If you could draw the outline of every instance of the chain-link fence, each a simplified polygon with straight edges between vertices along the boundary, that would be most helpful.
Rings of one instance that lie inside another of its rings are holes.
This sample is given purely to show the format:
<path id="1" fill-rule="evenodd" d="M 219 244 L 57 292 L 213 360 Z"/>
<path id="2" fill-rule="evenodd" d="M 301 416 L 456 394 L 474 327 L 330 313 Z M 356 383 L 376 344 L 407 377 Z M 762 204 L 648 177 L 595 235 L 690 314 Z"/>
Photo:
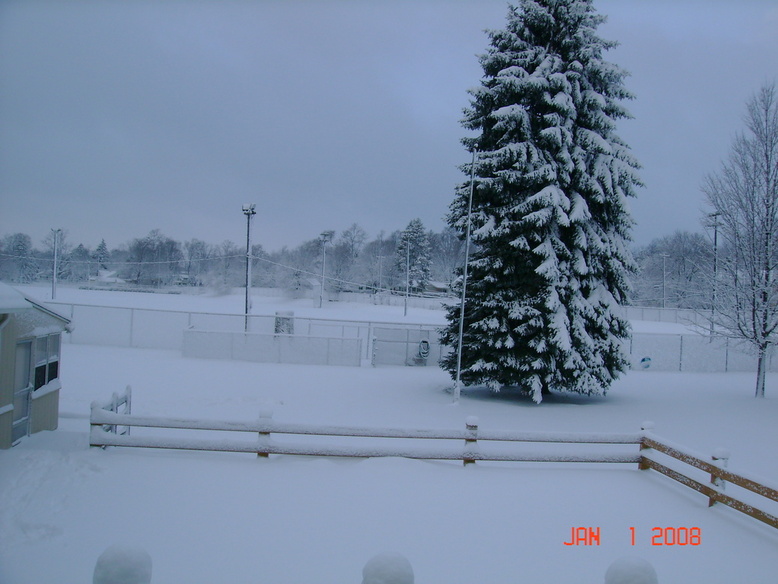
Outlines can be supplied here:
<path id="1" fill-rule="evenodd" d="M 213 342 L 218 344 L 218 333 L 248 333 L 257 337 L 240 352 L 245 358 L 252 347 L 279 362 L 309 362 L 313 363 L 414 366 L 436 366 L 449 349 L 439 342 L 439 326 L 426 324 L 386 323 L 295 317 L 291 312 L 280 312 L 275 315 L 244 315 L 51 303 L 72 320 L 74 329 L 67 340 L 74 343 L 180 350 L 184 348 L 184 331 L 206 332 L 213 336 Z M 719 372 L 756 371 L 756 359 L 743 344 L 702 334 L 669 334 L 635 333 L 625 348 L 632 359 L 632 369 L 655 371 Z M 627 315 L 631 317 L 660 318 L 662 322 L 690 323 L 691 317 L 683 311 L 628 307 Z M 334 343 L 325 339 L 350 339 L 356 342 Z M 271 340 L 280 336 L 293 337 L 298 341 Z M 770 359 L 768 371 L 778 371 L 778 366 Z M 206 342 L 201 333 L 196 337 L 201 345 Z M 355 350 L 359 356 L 357 364 L 354 357 Z M 293 356 L 294 351 L 299 351 L 299 358 Z M 224 351 L 214 349 L 213 355 Z"/>

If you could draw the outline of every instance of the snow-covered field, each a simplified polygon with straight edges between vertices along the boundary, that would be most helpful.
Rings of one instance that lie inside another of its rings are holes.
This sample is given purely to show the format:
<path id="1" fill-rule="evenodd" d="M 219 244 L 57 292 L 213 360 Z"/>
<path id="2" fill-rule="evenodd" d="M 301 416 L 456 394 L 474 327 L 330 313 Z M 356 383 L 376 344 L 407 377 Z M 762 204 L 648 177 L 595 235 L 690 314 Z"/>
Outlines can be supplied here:
<path id="1" fill-rule="evenodd" d="M 479 463 L 475 465 L 395 459 L 328 459 L 278 456 L 265 460 L 252 455 L 88 448 L 88 404 L 128 385 L 133 386 L 133 413 L 243 421 L 253 420 L 269 407 L 278 421 L 412 428 L 462 428 L 466 417 L 476 415 L 483 429 L 635 432 L 644 420 L 654 420 L 658 434 L 709 456 L 717 446 L 731 450 L 730 467 L 778 484 L 778 377 L 769 376 L 766 400 L 752 398 L 753 375 L 632 372 L 616 383 L 606 398 L 554 396 L 538 406 L 521 396 L 466 389 L 458 406 L 451 403 L 449 376 L 435 368 L 353 368 L 281 365 L 185 359 L 177 352 L 64 344 L 60 429 L 32 436 L 0 457 L 0 583 L 90 583 L 96 559 L 110 544 L 142 546 L 153 556 L 153 584 L 201 583 L 336 584 L 360 581 L 362 566 L 376 553 L 395 550 L 410 559 L 418 584 L 494 583 L 602 584 L 607 567 L 621 556 L 640 556 L 654 564 L 662 584 L 689 582 L 771 584 L 778 572 L 778 531 L 723 506 L 708 508 L 706 498 L 658 474 L 628 466 L 607 466 Z M 650 545 L 653 527 L 701 528 L 701 545 Z M 232 298 L 196 297 L 196 309 L 182 296 L 143 295 L 138 301 L 144 308 L 155 302 L 171 303 L 183 310 L 241 311 L 213 307 Z M 574 527 L 600 528 L 600 546 L 565 546 Z M 402 307 L 328 306 L 327 310 L 362 318 L 366 311 L 402 313 Z M 61 288 L 57 300 L 89 302 L 93 295 Z M 283 305 L 267 300 L 268 311 Z"/>

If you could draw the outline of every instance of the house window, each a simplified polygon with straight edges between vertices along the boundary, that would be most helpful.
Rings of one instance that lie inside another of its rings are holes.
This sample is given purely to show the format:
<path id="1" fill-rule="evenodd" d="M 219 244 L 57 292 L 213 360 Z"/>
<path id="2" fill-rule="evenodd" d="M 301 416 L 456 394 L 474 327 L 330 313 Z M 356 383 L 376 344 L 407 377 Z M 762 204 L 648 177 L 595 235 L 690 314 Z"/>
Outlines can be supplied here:
<path id="1" fill-rule="evenodd" d="M 58 378 L 59 370 L 60 338 L 59 333 L 40 337 L 35 340 L 35 354 L 34 389 L 38 389 L 54 379 Z"/>

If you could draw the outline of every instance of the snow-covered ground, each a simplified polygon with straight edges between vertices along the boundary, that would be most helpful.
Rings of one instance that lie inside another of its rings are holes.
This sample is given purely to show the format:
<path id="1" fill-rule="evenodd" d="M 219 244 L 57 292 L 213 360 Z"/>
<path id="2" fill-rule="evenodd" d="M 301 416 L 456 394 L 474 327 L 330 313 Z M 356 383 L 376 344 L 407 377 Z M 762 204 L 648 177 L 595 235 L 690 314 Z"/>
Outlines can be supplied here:
<path id="1" fill-rule="evenodd" d="M 731 450 L 730 467 L 778 484 L 778 377 L 769 376 L 766 400 L 752 398 L 753 375 L 632 372 L 616 383 L 605 399 L 555 395 L 538 406 L 521 396 L 466 389 L 458 406 L 451 405 L 448 375 L 434 368 L 353 368 L 281 365 L 185 359 L 178 352 L 64 344 L 60 429 L 35 435 L 0 456 L 0 583 L 90 583 L 96 559 L 112 544 L 142 547 L 153 556 L 153 584 L 244 582 L 335 584 L 360 581 L 363 564 L 378 553 L 397 551 L 410 560 L 417 584 L 501 583 L 600 584 L 610 563 L 622 556 L 639 556 L 653 563 L 661 583 L 772 583 L 778 570 L 778 531 L 723 506 L 707 507 L 707 498 L 658 474 L 628 466 L 607 466 L 479 463 L 475 465 L 393 459 L 346 460 L 279 456 L 264 460 L 250 455 L 88 447 L 88 404 L 128 385 L 133 386 L 133 413 L 243 421 L 253 420 L 269 407 L 277 421 L 412 428 L 462 428 L 466 417 L 476 415 L 483 429 L 635 432 L 644 420 L 654 420 L 659 435 L 707 455 L 720 446 Z M 653 527 L 701 528 L 701 545 L 650 545 Z M 600 528 L 600 546 L 565 546 L 574 527 Z M 336 308 L 361 319 L 365 309 L 398 311 L 398 307 L 357 306 Z M 143 294 L 142 304 L 171 301 Z M 58 299 L 77 302 L 60 289 Z M 178 295 L 181 310 L 194 310 Z M 83 302 L 86 294 L 72 291 Z"/>

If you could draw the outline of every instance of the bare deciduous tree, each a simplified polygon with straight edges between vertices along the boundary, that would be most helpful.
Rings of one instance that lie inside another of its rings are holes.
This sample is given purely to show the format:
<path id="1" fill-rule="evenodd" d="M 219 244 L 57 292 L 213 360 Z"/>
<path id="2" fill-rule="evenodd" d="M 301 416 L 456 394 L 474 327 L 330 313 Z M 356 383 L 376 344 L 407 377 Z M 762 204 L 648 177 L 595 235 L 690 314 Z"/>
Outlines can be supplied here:
<path id="1" fill-rule="evenodd" d="M 729 251 L 721 263 L 720 276 L 716 281 L 718 303 L 715 313 L 715 324 L 719 333 L 748 342 L 757 354 L 756 397 L 764 397 L 766 365 L 771 347 L 778 342 L 778 95 L 773 84 L 763 87 L 748 103 L 744 120 L 747 131 L 736 137 L 729 156 L 717 173 L 707 177 L 703 187 L 709 203 L 719 218 L 719 228 Z"/>

